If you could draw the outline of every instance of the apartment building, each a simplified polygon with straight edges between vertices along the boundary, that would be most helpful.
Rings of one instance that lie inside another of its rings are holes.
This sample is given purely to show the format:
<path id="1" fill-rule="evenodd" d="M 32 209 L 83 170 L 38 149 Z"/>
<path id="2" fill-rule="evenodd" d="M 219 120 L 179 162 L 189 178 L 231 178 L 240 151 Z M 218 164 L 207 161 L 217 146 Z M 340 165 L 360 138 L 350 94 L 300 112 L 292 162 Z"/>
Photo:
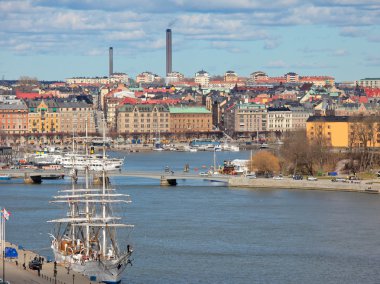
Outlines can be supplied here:
<path id="1" fill-rule="evenodd" d="M 58 104 L 53 100 L 47 100 L 44 99 L 40 100 L 27 100 L 25 101 L 29 111 L 28 116 L 28 132 L 33 134 L 37 134 L 56 133 L 60 132 L 59 109 Z"/>
<path id="2" fill-rule="evenodd" d="M 169 107 L 170 117 L 170 132 L 175 133 L 180 133 L 203 132 L 208 132 L 212 131 L 212 113 L 204 107 Z"/>
<path id="3" fill-rule="evenodd" d="M 23 134 L 27 133 L 28 129 L 28 109 L 25 103 L 21 101 L 21 102 L 13 104 L 0 104 L 0 132 L 7 134 Z"/>
<path id="4" fill-rule="evenodd" d="M 292 113 L 290 109 L 286 107 L 270 107 L 268 108 L 267 109 L 267 128 L 266 130 L 270 132 L 275 131 L 282 132 L 289 131 L 293 130 L 292 115 Z"/>
<path id="5" fill-rule="evenodd" d="M 363 87 L 374 88 L 380 88 L 380 78 L 363 78 L 365 79 L 360 79 L 360 80 L 356 82 L 359 86 Z"/>
<path id="6" fill-rule="evenodd" d="M 203 87 L 207 87 L 209 85 L 209 81 L 210 81 L 209 75 L 206 71 L 202 70 L 195 74 L 195 78 L 194 79 L 195 83 L 202 86 Z"/>
<path id="7" fill-rule="evenodd" d="M 261 104 L 247 103 L 242 103 L 238 104 L 235 104 L 226 110 L 225 117 L 225 127 L 228 133 L 254 133 L 259 132 L 266 131 L 267 125 L 267 113 L 266 106 Z"/>
<path id="8" fill-rule="evenodd" d="M 134 105 L 126 104 L 116 109 L 116 129 L 119 134 L 148 133 L 165 133 L 170 131 L 169 108 L 165 105 L 140 104 Z"/>
<path id="9" fill-rule="evenodd" d="M 343 148 L 347 148 L 354 147 L 352 148 L 364 147 L 362 137 L 369 138 L 366 142 L 368 147 L 380 147 L 380 117 L 378 116 L 365 117 L 359 116 L 311 116 L 307 121 L 307 136 L 310 141 L 317 141 L 322 138 L 326 139 L 332 147 Z"/>
<path id="10" fill-rule="evenodd" d="M 57 102 L 57 106 L 59 110 L 58 119 L 60 126 L 59 128 L 61 133 L 66 134 L 79 133 L 84 134 L 86 131 L 86 124 L 88 134 L 95 134 L 96 130 L 93 106 L 82 101 L 76 102 L 67 102 L 63 101 L 61 102 Z"/>

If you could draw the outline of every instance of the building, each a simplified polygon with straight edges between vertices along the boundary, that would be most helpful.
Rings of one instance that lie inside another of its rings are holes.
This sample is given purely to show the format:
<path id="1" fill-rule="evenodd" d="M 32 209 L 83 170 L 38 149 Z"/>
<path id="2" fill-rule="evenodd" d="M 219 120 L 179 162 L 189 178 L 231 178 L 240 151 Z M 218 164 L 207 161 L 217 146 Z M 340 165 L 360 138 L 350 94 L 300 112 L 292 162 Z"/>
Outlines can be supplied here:
<path id="1" fill-rule="evenodd" d="M 298 83 L 299 81 L 299 76 L 298 74 L 293 72 L 290 72 L 284 75 L 284 76 L 286 80 L 286 82 L 291 83 Z"/>
<path id="2" fill-rule="evenodd" d="M 290 109 L 292 113 L 292 130 L 305 130 L 306 128 L 306 123 L 308 119 L 313 113 L 312 109 L 308 111 L 308 110 L 302 107 L 290 107 Z"/>
<path id="3" fill-rule="evenodd" d="M 29 112 L 28 115 L 28 132 L 32 134 L 39 134 L 56 133 L 60 132 L 59 109 L 59 105 L 53 100 L 43 99 L 41 100 L 27 100 L 26 103 Z"/>
<path id="4" fill-rule="evenodd" d="M 24 102 L 21 102 L 17 104 L 0 104 L 0 131 L 4 134 L 26 134 L 28 131 L 28 108 Z"/>
<path id="5" fill-rule="evenodd" d="M 109 84 L 111 79 L 111 77 L 75 77 L 71 78 L 67 78 L 66 81 L 67 84 L 73 84 L 86 85 L 90 85 Z"/>
<path id="6" fill-rule="evenodd" d="M 169 110 L 167 106 L 158 104 L 157 105 L 147 104 L 139 104 L 133 105 L 129 104 L 125 104 L 117 109 L 116 116 L 116 129 L 119 134 L 132 134 L 151 133 L 157 135 L 160 133 L 167 133 L 170 129 Z"/>
<path id="7" fill-rule="evenodd" d="M 290 109 L 286 107 L 269 107 L 267 110 L 267 131 L 271 132 L 274 131 L 282 132 L 289 131 L 293 130 L 292 119 L 292 113 Z"/>
<path id="8" fill-rule="evenodd" d="M 170 117 L 170 132 L 175 133 L 189 133 L 193 132 L 197 133 L 202 132 L 208 132 L 212 131 L 212 113 L 204 107 L 169 107 Z"/>
<path id="9" fill-rule="evenodd" d="M 161 80 L 161 77 L 160 77 L 156 74 L 151 73 L 153 72 L 145 71 L 136 76 L 136 83 L 142 83 L 147 84 L 157 82 Z"/>
<path id="10" fill-rule="evenodd" d="M 177 72 L 173 71 L 175 72 L 168 73 L 165 79 L 165 83 L 168 85 L 172 84 L 173 83 L 182 81 L 184 79 L 184 75 L 181 73 Z"/>
<path id="11" fill-rule="evenodd" d="M 69 102 L 64 101 L 56 103 L 59 110 L 58 114 L 60 127 L 59 127 L 61 134 L 70 134 L 74 133 L 77 134 L 79 133 L 84 134 L 86 131 L 86 124 L 88 134 L 95 134 L 96 130 L 93 106 L 82 101 L 74 102 Z"/>
<path id="12" fill-rule="evenodd" d="M 202 70 L 198 72 L 197 72 L 194 79 L 195 83 L 201 86 L 202 87 L 207 87 L 209 85 L 209 81 L 210 81 L 209 75 L 206 71 Z"/>
<path id="13" fill-rule="evenodd" d="M 259 81 L 264 81 L 268 80 L 268 76 L 265 72 L 259 71 L 257 71 L 250 74 L 250 80 L 255 83 Z"/>
<path id="14" fill-rule="evenodd" d="M 235 73 L 237 72 L 231 71 L 227 71 L 224 75 L 224 81 L 227 82 L 237 83 L 239 79 L 237 74 Z"/>
<path id="15" fill-rule="evenodd" d="M 376 88 L 380 88 L 380 78 L 363 78 L 365 79 L 361 79 L 355 83 L 358 83 L 356 84 L 362 87 Z"/>
<path id="16" fill-rule="evenodd" d="M 352 117 L 348 116 L 311 116 L 307 121 L 307 136 L 310 141 L 319 141 L 324 138 L 332 147 L 343 148 L 356 148 L 363 147 L 366 143 L 368 147 L 380 147 L 380 117 L 378 116 L 365 117 L 357 116 Z"/>
<path id="17" fill-rule="evenodd" d="M 249 103 L 239 104 L 235 104 L 227 109 L 225 115 L 224 120 L 226 131 L 231 134 L 246 134 L 253 133 L 262 132 L 267 130 L 267 113 L 266 106 L 261 104 Z"/>

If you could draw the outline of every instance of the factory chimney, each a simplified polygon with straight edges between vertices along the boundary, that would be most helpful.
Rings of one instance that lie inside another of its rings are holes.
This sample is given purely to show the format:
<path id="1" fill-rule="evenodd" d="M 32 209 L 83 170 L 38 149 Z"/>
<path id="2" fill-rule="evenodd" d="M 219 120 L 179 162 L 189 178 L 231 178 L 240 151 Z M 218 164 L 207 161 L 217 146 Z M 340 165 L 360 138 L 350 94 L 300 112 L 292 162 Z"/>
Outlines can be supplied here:
<path id="1" fill-rule="evenodd" d="M 172 34 L 171 29 L 167 29 L 166 32 L 166 75 L 167 77 L 169 73 L 172 73 Z"/>
<path id="2" fill-rule="evenodd" d="M 113 47 L 109 47 L 109 76 L 110 78 L 113 73 Z"/>

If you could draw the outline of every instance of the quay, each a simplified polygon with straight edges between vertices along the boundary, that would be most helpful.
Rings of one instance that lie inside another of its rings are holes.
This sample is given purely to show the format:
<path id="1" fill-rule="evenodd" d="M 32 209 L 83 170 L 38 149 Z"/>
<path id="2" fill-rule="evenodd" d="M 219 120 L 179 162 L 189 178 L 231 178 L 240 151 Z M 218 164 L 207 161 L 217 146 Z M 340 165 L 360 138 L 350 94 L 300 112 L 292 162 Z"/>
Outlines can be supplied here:
<path id="1" fill-rule="evenodd" d="M 63 266 L 59 265 L 56 266 L 56 276 L 54 276 L 54 262 L 46 262 L 46 257 L 39 274 L 38 271 L 29 269 L 28 264 L 30 260 L 34 259 L 34 257 L 44 257 L 40 255 L 31 251 L 20 248 L 17 245 L 6 242 L 6 247 L 12 247 L 16 249 L 18 253 L 18 259 L 5 259 L 5 280 L 8 281 L 12 284 L 31 283 L 36 284 L 86 284 L 94 284 L 99 282 L 90 281 L 88 278 Z M 1 262 L 0 269 L 0 277 L 3 277 L 3 266 Z"/>

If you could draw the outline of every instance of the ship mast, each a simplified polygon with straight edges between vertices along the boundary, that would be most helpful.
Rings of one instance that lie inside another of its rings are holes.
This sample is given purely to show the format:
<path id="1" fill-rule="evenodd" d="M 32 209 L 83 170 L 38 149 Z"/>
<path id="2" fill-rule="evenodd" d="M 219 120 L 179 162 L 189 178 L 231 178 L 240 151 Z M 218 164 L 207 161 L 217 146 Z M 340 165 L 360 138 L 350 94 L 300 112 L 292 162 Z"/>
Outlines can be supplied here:
<path id="1" fill-rule="evenodd" d="M 90 240 L 90 231 L 89 226 L 90 225 L 86 225 L 85 229 L 86 235 L 86 253 L 87 257 L 89 254 Z M 87 126 L 88 121 L 86 117 L 85 124 L 86 122 L 85 133 L 85 152 L 87 158 L 89 154 L 88 151 L 88 124 Z M 85 168 L 85 189 L 89 190 L 89 165 L 87 164 Z M 86 198 L 85 208 L 85 212 L 87 221 L 87 224 L 91 223 L 90 222 L 89 207 L 88 198 Z"/>
<path id="2" fill-rule="evenodd" d="M 106 185 L 105 166 L 105 119 L 103 116 L 103 160 L 102 167 L 103 165 L 102 174 L 102 193 L 104 197 L 106 193 Z M 105 259 L 106 249 L 106 227 L 105 229 L 106 223 L 106 204 L 104 201 L 102 204 L 102 212 L 103 222 L 102 233 L 103 237 L 102 254 Z"/>

